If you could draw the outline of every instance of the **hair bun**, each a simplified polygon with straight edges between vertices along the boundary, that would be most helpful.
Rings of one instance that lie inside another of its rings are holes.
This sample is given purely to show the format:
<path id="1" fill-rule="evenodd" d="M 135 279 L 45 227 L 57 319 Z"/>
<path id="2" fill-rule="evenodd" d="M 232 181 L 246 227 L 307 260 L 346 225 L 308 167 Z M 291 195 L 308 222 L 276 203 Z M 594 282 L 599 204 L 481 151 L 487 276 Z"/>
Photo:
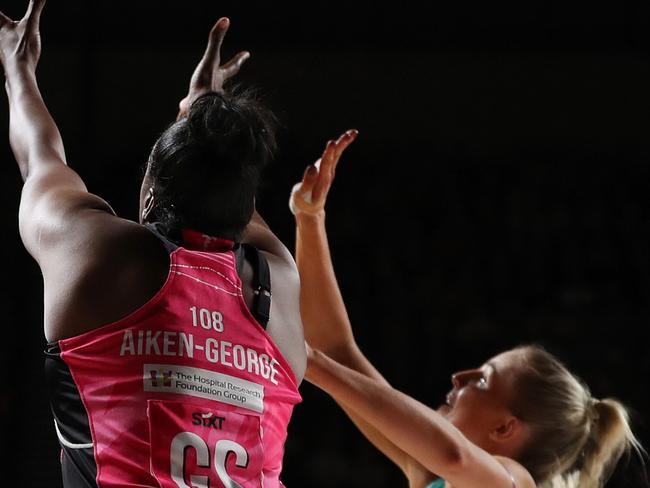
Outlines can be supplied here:
<path id="1" fill-rule="evenodd" d="M 207 234 L 216 235 L 237 240 L 248 223 L 254 210 L 255 194 L 258 188 L 262 169 L 269 161 L 275 148 L 274 117 L 250 92 L 227 94 L 209 93 L 195 100 L 190 107 L 187 117 L 176 122 L 167 128 L 155 143 L 150 156 L 147 169 L 152 185 L 155 189 L 157 204 L 152 219 L 165 224 L 170 229 L 192 228 Z"/>
<path id="2" fill-rule="evenodd" d="M 271 158 L 276 147 L 274 132 L 274 117 L 254 96 L 251 91 L 232 94 L 208 93 L 200 97 L 192 103 L 187 117 L 188 143 L 195 145 L 205 151 L 208 157 L 218 160 L 218 164 L 226 168 L 243 170 L 248 168 L 261 170 Z"/>

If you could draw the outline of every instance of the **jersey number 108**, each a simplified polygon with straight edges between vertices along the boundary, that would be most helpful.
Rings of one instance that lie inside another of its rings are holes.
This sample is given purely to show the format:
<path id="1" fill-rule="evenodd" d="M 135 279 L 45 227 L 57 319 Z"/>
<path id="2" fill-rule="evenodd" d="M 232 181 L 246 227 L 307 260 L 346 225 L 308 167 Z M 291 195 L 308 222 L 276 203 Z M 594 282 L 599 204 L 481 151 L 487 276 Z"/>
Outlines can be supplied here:
<path id="1" fill-rule="evenodd" d="M 224 332 L 223 316 L 221 312 L 217 311 L 210 311 L 204 308 L 198 309 L 193 305 L 190 309 L 192 316 L 193 326 L 196 327 L 200 324 L 201 327 L 206 330 L 213 330 L 219 332 Z"/>

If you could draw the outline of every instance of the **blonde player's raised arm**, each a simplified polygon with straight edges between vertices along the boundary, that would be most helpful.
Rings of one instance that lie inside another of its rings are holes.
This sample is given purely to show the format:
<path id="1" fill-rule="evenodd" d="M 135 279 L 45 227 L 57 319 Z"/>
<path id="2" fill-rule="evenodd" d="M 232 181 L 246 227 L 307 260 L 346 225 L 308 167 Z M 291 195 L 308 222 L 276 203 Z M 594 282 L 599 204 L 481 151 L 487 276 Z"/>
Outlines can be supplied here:
<path id="1" fill-rule="evenodd" d="M 357 138 L 357 130 L 348 130 L 336 140 L 329 141 L 321 158 L 306 169 L 302 181 L 294 186 L 290 199 L 290 207 L 296 219 L 296 258 L 301 280 L 301 312 L 307 342 L 340 363 L 389 386 L 385 379 L 364 355 L 356 343 L 345 305 L 336 279 L 329 248 L 325 224 L 325 203 L 340 159 L 344 151 Z M 340 404 L 354 423 L 372 444 L 396 464 L 410 481 L 412 486 L 422 486 L 434 476 L 354 411 Z"/>
<path id="2" fill-rule="evenodd" d="M 440 488 L 451 485 L 455 488 L 529 488 L 549 482 L 569 482 L 566 486 L 577 487 L 571 480 L 581 479 L 581 486 L 601 487 L 623 451 L 639 446 L 629 427 L 625 408 L 617 400 L 593 398 L 586 387 L 556 358 L 538 346 L 524 346 L 500 353 L 478 367 L 452 374 L 452 386 L 445 405 L 432 409 L 390 386 L 361 352 L 356 343 L 334 272 L 327 240 L 324 205 L 341 154 L 356 137 L 356 131 L 349 131 L 336 141 L 329 141 L 321 159 L 306 170 L 302 181 L 293 188 L 290 203 L 297 225 L 297 261 L 302 283 L 301 310 L 307 340 L 314 349 L 309 348 L 306 379 L 330 394 L 342 407 L 370 441 L 403 470 L 412 488 Z"/>

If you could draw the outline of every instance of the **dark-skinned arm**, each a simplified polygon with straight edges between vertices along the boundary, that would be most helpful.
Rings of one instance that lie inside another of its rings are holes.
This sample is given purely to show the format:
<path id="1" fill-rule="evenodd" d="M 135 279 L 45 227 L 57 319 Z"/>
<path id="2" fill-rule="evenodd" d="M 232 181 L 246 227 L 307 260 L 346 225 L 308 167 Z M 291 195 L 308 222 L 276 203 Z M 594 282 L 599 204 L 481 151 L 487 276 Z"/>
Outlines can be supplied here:
<path id="1" fill-rule="evenodd" d="M 221 48 L 226 34 L 230 26 L 229 18 L 223 17 L 216 22 L 210 32 L 205 52 L 196 67 L 191 78 L 187 95 L 179 102 L 179 112 L 177 118 L 179 120 L 186 116 L 191 105 L 196 99 L 210 92 L 225 93 L 224 85 L 239 72 L 242 66 L 250 56 L 249 51 L 241 51 L 221 66 Z M 256 210 L 255 211 L 247 227 L 243 239 L 244 241 L 281 258 L 291 265 L 295 266 L 292 256 L 288 250 L 272 231 Z"/>
<path id="2" fill-rule="evenodd" d="M 64 234 L 58 223 L 72 212 L 80 208 L 95 209 L 112 213 L 110 206 L 100 198 L 87 192 L 86 186 L 77 173 L 67 166 L 63 144 L 59 131 L 44 102 L 38 86 L 35 71 L 40 57 L 41 47 L 39 28 L 41 14 L 46 0 L 31 0 L 24 18 L 15 22 L 0 12 L 0 57 L 6 76 L 5 85 L 10 109 L 9 140 L 24 182 L 19 214 L 21 236 L 27 249 L 37 261 L 41 262 L 42 254 L 47 252 Z"/>

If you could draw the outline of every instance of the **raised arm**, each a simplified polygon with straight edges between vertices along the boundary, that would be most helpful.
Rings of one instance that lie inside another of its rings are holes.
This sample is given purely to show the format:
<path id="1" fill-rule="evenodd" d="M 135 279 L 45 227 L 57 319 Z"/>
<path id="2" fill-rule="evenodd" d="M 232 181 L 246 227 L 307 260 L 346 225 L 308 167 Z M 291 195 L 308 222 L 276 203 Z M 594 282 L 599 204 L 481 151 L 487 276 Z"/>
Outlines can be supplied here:
<path id="1" fill-rule="evenodd" d="M 250 56 L 249 51 L 241 51 L 221 66 L 221 48 L 230 24 L 229 18 L 222 17 L 215 24 L 210 32 L 205 52 L 196 67 L 191 78 L 187 95 L 180 101 L 178 119 L 185 117 L 191 104 L 198 98 L 210 92 L 224 93 L 224 85 L 238 73 L 244 63 Z M 279 257 L 293 265 L 293 259 L 286 247 L 275 235 L 256 210 L 247 228 L 244 237 L 244 241 Z"/>
<path id="2" fill-rule="evenodd" d="M 457 488 L 513 488 L 512 479 L 503 465 L 512 462 L 504 458 L 500 460 L 473 444 L 449 421 L 432 409 L 382 382 L 346 367 L 328 357 L 319 351 L 308 350 L 309 367 L 305 378 L 328 393 L 342 405 L 354 412 L 396 446 L 419 463 L 430 472 L 436 473 Z M 517 480 L 517 486 L 524 488 L 533 487 L 532 480 L 525 478 Z"/>
<path id="3" fill-rule="evenodd" d="M 306 339 L 311 346 L 322 351 L 337 361 L 376 378 L 382 378 L 380 374 L 363 355 L 357 346 L 344 302 L 336 279 L 329 248 L 325 223 L 325 205 L 328 193 L 334 178 L 337 164 L 345 148 L 355 140 L 357 131 L 351 130 L 344 134 L 336 141 L 329 141 L 322 156 L 317 162 L 306 169 L 302 181 L 293 187 L 290 202 L 290 207 L 296 218 L 296 258 L 302 283 L 301 300 L 301 312 L 305 325 Z"/>
<path id="4" fill-rule="evenodd" d="M 97 209 L 112 213 L 110 206 L 100 198 L 88 193 L 83 182 L 76 172 L 67 166 L 63 144 L 59 131 L 43 100 L 37 84 L 35 70 L 40 57 L 41 47 L 39 28 L 40 16 L 46 0 L 31 0 L 24 18 L 15 22 L 0 12 L 0 58 L 5 72 L 10 114 L 9 135 L 10 143 L 24 181 L 20 207 L 19 222 L 22 239 L 29 252 L 43 266 L 43 257 L 66 233 L 60 224 L 63 217 L 80 208 Z"/>
<path id="5" fill-rule="evenodd" d="M 301 281 L 301 309 L 306 337 L 310 347 L 306 378 L 330 394 L 346 412 L 361 431 L 373 444 L 402 469 L 412 488 L 422 488 L 438 475 L 460 488 L 470 488 L 487 486 L 511 488 L 510 479 L 500 462 L 467 440 L 460 431 L 435 411 L 391 387 L 361 352 L 355 341 L 344 303 L 337 283 L 329 250 L 325 225 L 325 202 L 342 152 L 356 138 L 356 131 L 349 131 L 337 140 L 328 143 L 321 159 L 305 171 L 302 182 L 294 186 L 289 204 L 296 217 L 297 227 L 296 255 Z"/>
<path id="6" fill-rule="evenodd" d="M 294 186 L 290 201 L 290 207 L 296 218 L 296 256 L 301 282 L 301 313 L 307 342 L 313 347 L 322 351 L 342 364 L 371 378 L 389 387 L 388 383 L 363 354 L 356 343 L 345 305 L 337 282 L 329 249 L 325 223 L 325 205 L 328 193 L 334 178 L 337 164 L 343 152 L 356 138 L 358 132 L 351 130 L 342 135 L 337 141 L 329 141 L 323 154 L 317 163 L 308 167 L 301 182 Z M 367 422 L 353 409 L 339 402 L 350 418 L 371 443 L 402 469 L 411 482 L 411 486 L 422 486 L 413 480 L 432 477 L 408 455 Z"/>
<path id="7" fill-rule="evenodd" d="M 35 72 L 40 56 L 41 46 L 39 29 L 40 15 L 45 1 L 36 2 L 31 1 L 24 17 L 17 23 L 0 13 L 0 54 L 6 78 L 5 86 L 10 108 L 10 120 L 9 135 L 10 143 L 24 181 L 29 175 L 42 168 L 55 164 L 65 163 L 65 155 L 62 141 L 59 132 L 44 103 L 37 85 Z"/>

